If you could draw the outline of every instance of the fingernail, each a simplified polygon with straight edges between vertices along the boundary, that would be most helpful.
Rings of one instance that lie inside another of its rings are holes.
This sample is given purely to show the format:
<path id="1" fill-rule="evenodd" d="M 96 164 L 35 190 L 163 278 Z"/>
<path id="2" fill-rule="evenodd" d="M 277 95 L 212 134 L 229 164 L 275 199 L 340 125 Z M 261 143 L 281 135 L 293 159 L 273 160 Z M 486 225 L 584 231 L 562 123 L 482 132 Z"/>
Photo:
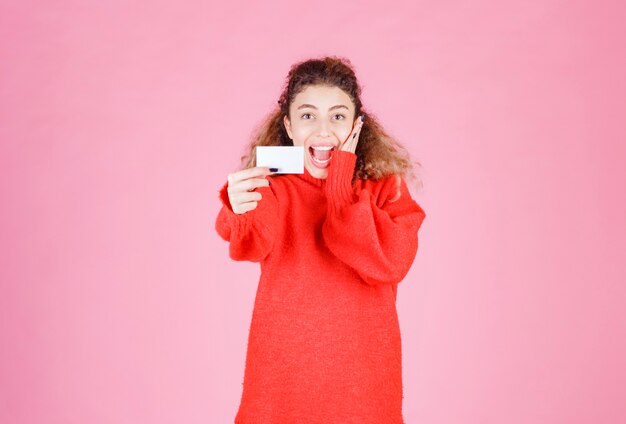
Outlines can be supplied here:
<path id="1" fill-rule="evenodd" d="M 268 169 L 272 172 L 277 172 L 278 170 L 278 168 L 270 168 Z"/>
<path id="2" fill-rule="evenodd" d="M 365 120 L 365 115 L 362 115 L 361 118 L 361 119 L 362 124 Z"/>
<path id="3" fill-rule="evenodd" d="M 355 138 L 357 134 L 355 133 L 353 136 L 353 140 Z"/>

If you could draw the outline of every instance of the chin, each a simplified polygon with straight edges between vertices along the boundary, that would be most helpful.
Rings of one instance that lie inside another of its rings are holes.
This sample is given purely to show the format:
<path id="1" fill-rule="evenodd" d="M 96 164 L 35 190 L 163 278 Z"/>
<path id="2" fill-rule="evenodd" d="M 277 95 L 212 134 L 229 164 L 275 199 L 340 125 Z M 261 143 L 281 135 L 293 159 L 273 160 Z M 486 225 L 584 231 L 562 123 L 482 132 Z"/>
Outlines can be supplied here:
<path id="1" fill-rule="evenodd" d="M 328 169 L 321 169 L 305 162 L 305 166 L 310 175 L 314 177 L 319 179 L 323 179 L 327 178 L 328 174 Z"/>

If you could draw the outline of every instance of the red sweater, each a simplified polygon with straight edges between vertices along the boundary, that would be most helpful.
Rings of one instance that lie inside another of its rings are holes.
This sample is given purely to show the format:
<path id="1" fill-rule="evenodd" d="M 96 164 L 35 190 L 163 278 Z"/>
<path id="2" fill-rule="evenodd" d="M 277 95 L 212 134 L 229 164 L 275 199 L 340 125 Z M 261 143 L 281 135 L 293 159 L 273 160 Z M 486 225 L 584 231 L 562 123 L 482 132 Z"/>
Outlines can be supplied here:
<path id="1" fill-rule="evenodd" d="M 232 259 L 259 262 L 261 270 L 249 332 L 242 397 L 235 424 L 272 423 L 354 423 L 403 424 L 402 409 L 403 396 L 400 329 L 395 305 L 397 285 L 409 271 L 418 249 L 418 231 L 426 213 L 411 197 L 404 179 L 394 176 L 379 181 L 361 180 L 351 183 L 357 156 L 348 151 L 333 151 L 327 179 L 316 179 L 305 169 L 304 174 L 269 175 L 271 186 L 254 189 L 263 195 L 256 209 L 236 215 L 229 204 L 226 182 L 218 193 L 223 205 L 216 219 L 216 230 L 223 239 L 229 241 L 229 254 Z"/>

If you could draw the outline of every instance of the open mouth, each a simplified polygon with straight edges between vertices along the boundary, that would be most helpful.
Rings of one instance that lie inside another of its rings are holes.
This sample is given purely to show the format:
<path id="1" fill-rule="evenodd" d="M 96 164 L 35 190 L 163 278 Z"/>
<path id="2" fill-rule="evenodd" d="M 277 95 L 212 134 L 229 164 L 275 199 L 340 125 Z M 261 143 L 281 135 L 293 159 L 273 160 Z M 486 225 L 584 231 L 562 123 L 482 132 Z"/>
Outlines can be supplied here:
<path id="1" fill-rule="evenodd" d="M 318 164 L 322 165 L 328 163 L 331 158 L 331 152 L 336 148 L 333 146 L 310 146 L 309 151 L 311 158 Z"/>

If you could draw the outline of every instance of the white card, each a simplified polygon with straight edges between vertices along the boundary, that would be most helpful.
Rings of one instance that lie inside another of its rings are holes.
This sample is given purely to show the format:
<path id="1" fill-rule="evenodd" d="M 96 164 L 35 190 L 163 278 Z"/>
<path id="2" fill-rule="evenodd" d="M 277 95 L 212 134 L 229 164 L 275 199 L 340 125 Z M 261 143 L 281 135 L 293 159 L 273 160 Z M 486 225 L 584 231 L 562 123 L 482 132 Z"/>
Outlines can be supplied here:
<path id="1" fill-rule="evenodd" d="M 304 146 L 256 146 L 256 166 L 278 168 L 277 173 L 287 173 L 304 174 Z"/>

